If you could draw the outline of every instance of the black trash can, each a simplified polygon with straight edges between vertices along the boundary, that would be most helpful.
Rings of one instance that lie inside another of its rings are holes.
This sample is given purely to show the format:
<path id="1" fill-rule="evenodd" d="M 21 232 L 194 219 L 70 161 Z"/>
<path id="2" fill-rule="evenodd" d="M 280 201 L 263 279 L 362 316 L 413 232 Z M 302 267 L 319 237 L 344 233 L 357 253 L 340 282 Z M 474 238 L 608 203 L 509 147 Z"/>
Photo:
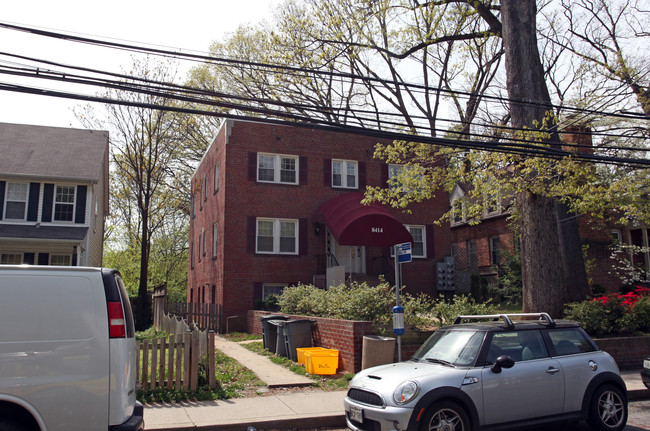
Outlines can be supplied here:
<path id="1" fill-rule="evenodd" d="M 276 341 L 276 348 L 275 355 L 280 356 L 288 357 L 287 352 L 284 332 L 286 323 L 291 321 L 289 320 L 270 320 L 269 323 L 274 326 L 277 334 Z"/>
<path id="2" fill-rule="evenodd" d="M 288 320 L 290 317 L 279 315 L 267 315 L 260 318 L 262 327 L 263 343 L 263 347 L 269 350 L 274 353 L 276 352 L 277 338 L 277 326 L 269 324 L 269 320 Z"/>
<path id="3" fill-rule="evenodd" d="M 296 348 L 312 347 L 312 328 L 314 321 L 306 319 L 298 319 L 294 320 L 289 320 L 284 323 L 284 340 L 286 352 L 286 356 L 293 361 L 298 361 Z"/>

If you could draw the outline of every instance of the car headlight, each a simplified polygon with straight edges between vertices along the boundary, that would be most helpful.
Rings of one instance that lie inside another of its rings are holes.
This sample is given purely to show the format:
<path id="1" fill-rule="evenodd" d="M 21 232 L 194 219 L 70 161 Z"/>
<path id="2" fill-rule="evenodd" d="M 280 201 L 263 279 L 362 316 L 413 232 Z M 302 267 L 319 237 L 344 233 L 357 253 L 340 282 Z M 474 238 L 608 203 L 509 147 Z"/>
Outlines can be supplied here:
<path id="1" fill-rule="evenodd" d="M 406 381 L 399 385 L 396 389 L 393 394 L 393 400 L 398 404 L 406 404 L 418 396 L 420 389 L 418 383 L 411 381 Z"/>

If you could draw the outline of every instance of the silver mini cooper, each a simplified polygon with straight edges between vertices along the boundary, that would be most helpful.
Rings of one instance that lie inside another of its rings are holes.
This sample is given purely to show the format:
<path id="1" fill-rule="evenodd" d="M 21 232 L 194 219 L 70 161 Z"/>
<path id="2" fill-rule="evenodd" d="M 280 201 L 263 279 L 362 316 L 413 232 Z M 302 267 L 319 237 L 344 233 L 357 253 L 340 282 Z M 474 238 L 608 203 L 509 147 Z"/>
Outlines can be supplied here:
<path id="1" fill-rule="evenodd" d="M 361 371 L 353 379 L 344 402 L 348 427 L 353 430 L 419 430 L 462 431 L 509 428 L 561 421 L 587 421 L 592 429 L 603 431 L 616 431 L 624 428 L 627 420 L 627 399 L 626 388 L 614 359 L 607 353 L 601 350 L 576 322 L 552 319 L 547 313 L 524 313 L 520 314 L 478 316 L 459 316 L 454 324 L 437 330 L 408 361 L 374 367 Z"/>

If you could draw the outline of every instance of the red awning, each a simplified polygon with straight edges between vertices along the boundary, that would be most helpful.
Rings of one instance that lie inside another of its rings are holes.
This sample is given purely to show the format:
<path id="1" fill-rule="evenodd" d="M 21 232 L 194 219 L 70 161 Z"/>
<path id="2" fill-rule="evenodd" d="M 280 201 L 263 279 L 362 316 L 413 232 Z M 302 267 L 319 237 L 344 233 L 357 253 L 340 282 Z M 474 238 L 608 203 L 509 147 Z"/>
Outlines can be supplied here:
<path id="1" fill-rule="evenodd" d="M 389 247 L 398 244 L 413 241 L 411 234 L 391 213 L 388 209 L 377 203 L 366 205 L 361 204 L 364 194 L 357 192 L 352 192 L 341 195 L 322 204 L 314 213 L 312 219 L 314 223 L 325 224 L 340 245 L 373 246 Z"/>

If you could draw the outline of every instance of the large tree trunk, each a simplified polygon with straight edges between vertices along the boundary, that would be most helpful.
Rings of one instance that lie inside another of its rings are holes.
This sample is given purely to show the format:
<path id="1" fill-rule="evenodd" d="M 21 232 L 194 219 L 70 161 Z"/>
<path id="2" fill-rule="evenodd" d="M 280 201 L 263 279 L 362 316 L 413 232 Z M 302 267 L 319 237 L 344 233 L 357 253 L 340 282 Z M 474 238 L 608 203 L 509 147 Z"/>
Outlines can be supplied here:
<path id="1" fill-rule="evenodd" d="M 148 276 L 149 250 L 149 238 L 148 211 L 142 211 L 141 251 L 140 268 L 140 276 L 138 292 L 137 308 L 135 325 L 137 331 L 142 331 L 148 329 L 151 324 L 151 311 L 149 302 L 148 287 Z"/>
<path id="2" fill-rule="evenodd" d="M 523 191 L 516 196 L 517 207 L 521 214 L 521 226 L 523 290 L 523 311 L 548 312 L 555 317 L 560 317 L 565 303 L 583 299 L 588 291 L 587 282 L 576 218 L 569 215 L 566 207 L 553 199 Z M 536 0 L 501 0 L 502 30 L 504 45 L 508 95 L 511 100 L 510 109 L 513 127 L 518 128 L 526 127 L 534 129 L 536 122 L 542 124 L 546 111 L 550 110 L 550 97 L 545 82 L 536 39 Z M 559 138 L 556 134 L 551 137 L 550 144 L 560 146 Z M 531 101 L 548 103 L 548 107 L 522 102 Z"/>

